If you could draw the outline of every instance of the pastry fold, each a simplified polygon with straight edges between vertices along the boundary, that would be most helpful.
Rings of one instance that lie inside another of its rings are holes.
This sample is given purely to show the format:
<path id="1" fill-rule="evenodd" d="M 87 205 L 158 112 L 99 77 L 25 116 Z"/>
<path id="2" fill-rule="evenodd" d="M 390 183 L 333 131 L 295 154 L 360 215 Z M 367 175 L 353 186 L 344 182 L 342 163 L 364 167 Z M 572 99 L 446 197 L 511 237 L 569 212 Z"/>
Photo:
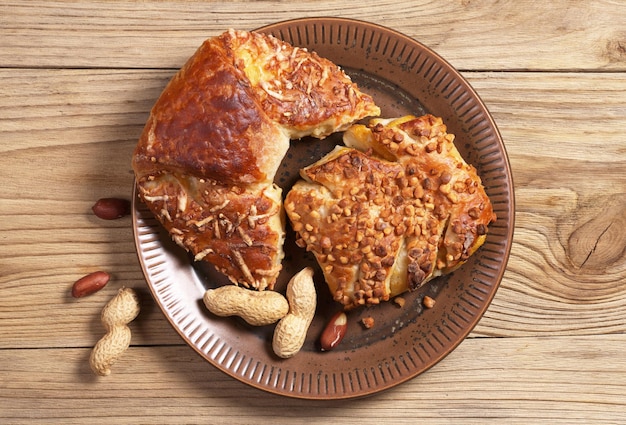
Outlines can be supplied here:
<path id="1" fill-rule="evenodd" d="M 272 288 L 281 269 L 285 224 L 281 189 L 273 183 L 274 176 L 289 147 L 290 140 L 310 136 L 322 138 L 333 132 L 344 130 L 352 123 L 366 116 L 377 116 L 380 112 L 370 96 L 363 94 L 342 70 L 331 62 L 305 49 L 294 47 L 271 36 L 252 32 L 230 30 L 217 37 L 207 40 L 170 81 L 154 105 L 134 152 L 132 162 L 139 196 L 179 245 L 192 253 L 195 259 L 211 262 L 234 283 L 261 290 Z"/>

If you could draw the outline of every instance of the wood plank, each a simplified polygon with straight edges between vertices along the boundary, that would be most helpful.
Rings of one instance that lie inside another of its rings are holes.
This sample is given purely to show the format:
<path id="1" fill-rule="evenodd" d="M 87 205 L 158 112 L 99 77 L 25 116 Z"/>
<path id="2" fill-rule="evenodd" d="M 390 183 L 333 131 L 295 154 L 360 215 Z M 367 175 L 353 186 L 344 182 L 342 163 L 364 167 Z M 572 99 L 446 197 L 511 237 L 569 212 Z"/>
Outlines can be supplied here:
<path id="1" fill-rule="evenodd" d="M 626 195 L 623 190 L 626 179 L 626 153 L 623 130 L 626 120 L 626 81 L 623 74 L 499 73 L 470 73 L 467 77 L 491 110 L 503 136 L 511 163 L 516 194 L 516 224 L 513 250 L 504 281 L 491 307 L 476 329 L 476 333 L 492 335 L 492 327 L 498 328 L 503 335 L 551 335 L 624 332 L 623 313 L 626 267 Z"/>
<path id="2" fill-rule="evenodd" d="M 365 399 L 326 403 L 297 400 L 268 394 L 238 382 L 214 368 L 187 347 L 131 347 L 114 366 L 111 376 L 103 378 L 93 376 L 87 363 L 89 349 L 0 349 L 0 374 L 4 383 L 0 388 L 0 420 L 4 423 L 30 423 L 42 420 L 59 423 L 201 423 L 218 419 L 222 423 L 260 423 L 287 424 L 304 422 L 319 424 L 339 420 L 349 422 L 357 417 L 362 424 L 411 424 L 424 420 L 431 424 L 467 423 L 472 424 L 521 424 L 549 422 L 559 424 L 598 424 L 623 423 L 626 419 L 626 360 L 622 354 L 626 335 L 567 338 L 567 348 L 563 348 L 562 339 L 553 337 L 531 338 L 480 338 L 467 340 L 439 364 L 420 376 L 393 389 Z"/>
<path id="3" fill-rule="evenodd" d="M 144 304 L 133 342 L 140 344 L 182 344 L 182 340 L 170 327 L 150 297 L 135 254 L 130 217 L 108 223 L 92 216 L 90 208 L 97 198 L 108 196 L 130 197 L 132 182 L 130 157 L 148 111 L 172 72 L 132 70 L 0 70 L 0 79 L 12 82 L 0 87 L 0 181 L 0 232 L 4 249 L 0 252 L 0 321 L 10 325 L 0 328 L 0 347 L 89 347 L 102 335 L 98 317 L 101 307 L 122 284 L 140 289 Z M 482 73 L 465 73 L 491 110 L 504 137 L 512 165 L 517 196 L 516 233 L 507 272 L 494 301 L 472 336 L 583 335 L 626 332 L 626 285 L 625 235 L 626 203 L 622 182 L 626 181 L 626 151 L 622 134 L 626 124 L 626 74 Z M 82 275 L 101 268 L 114 274 L 111 285 L 95 296 L 77 301 L 68 296 L 71 284 Z M 593 243 L 579 244 L 582 235 L 590 235 Z M 559 112 L 564 104 L 569 115 Z"/>
<path id="4" fill-rule="evenodd" d="M 487 1 L 427 1 L 407 8 L 406 4 L 392 0 L 364 0 L 346 7 L 344 2 L 330 0 L 291 2 L 288 7 L 281 0 L 251 2 L 229 1 L 88 2 L 60 1 L 4 2 L 0 7 L 0 67 L 35 67 L 178 68 L 205 38 L 216 35 L 229 28 L 252 29 L 283 20 L 305 17 L 339 16 L 370 21 L 398 30 L 434 49 L 461 70 L 626 70 L 626 34 L 622 23 L 626 21 L 626 4 L 615 0 L 538 2 L 527 0 L 513 2 Z M 605 10 L 612 10 L 609 19 Z"/>

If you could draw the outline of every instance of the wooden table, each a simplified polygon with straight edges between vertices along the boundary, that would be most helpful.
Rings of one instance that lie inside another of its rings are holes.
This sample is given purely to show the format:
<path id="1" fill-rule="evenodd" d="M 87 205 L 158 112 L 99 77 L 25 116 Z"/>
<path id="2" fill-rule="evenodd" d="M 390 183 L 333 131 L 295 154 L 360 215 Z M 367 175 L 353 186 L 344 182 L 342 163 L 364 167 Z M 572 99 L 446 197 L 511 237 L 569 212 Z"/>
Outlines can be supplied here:
<path id="1" fill-rule="evenodd" d="M 484 423 L 626 423 L 626 3 L 618 1 L 363 1 L 350 3 L 337 1 L 153 1 L 138 2 L 4 1 L 0 9 L 0 423 L 358 423 L 363 424 Z M 314 16 L 340 16 L 376 22 L 402 32 L 436 50 L 467 78 L 485 102 L 500 128 L 512 165 L 516 198 L 516 229 L 508 268 L 494 301 L 469 338 L 439 364 L 413 380 L 370 398 L 337 402 L 304 401 L 267 394 L 236 381 L 208 364 L 182 341 L 151 298 L 137 260 L 129 217 L 114 221 L 98 220 L 89 208 L 100 197 L 130 197 L 132 182 L 130 156 L 151 106 L 169 78 L 204 39 L 230 28 L 252 29 L 281 20 Z M 142 303 L 141 315 L 131 324 L 133 343 L 106 379 L 93 376 L 87 361 L 92 346 L 104 333 L 99 321 L 100 310 L 122 284 L 137 289 Z M 111 272 L 112 280 L 103 291 L 78 301 L 69 295 L 73 281 L 96 269 Z"/>

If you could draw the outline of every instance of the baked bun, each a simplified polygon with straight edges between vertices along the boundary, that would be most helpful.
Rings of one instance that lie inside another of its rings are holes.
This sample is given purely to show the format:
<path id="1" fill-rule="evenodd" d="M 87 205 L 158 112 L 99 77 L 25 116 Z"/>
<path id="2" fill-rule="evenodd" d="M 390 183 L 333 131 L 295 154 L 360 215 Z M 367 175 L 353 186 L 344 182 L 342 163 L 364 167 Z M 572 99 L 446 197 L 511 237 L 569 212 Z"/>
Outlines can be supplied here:
<path id="1" fill-rule="evenodd" d="M 140 197 L 168 231 L 176 242 L 194 255 L 195 259 L 211 262 L 234 283 L 261 290 L 273 287 L 280 270 L 283 256 L 284 218 L 281 189 L 273 183 L 274 176 L 289 147 L 289 140 L 306 136 L 322 138 L 333 132 L 343 130 L 355 121 L 367 116 L 377 116 L 380 111 L 371 98 L 361 92 L 337 66 L 313 53 L 289 45 L 271 36 L 250 32 L 230 30 L 217 37 L 207 40 L 172 79 L 154 105 L 134 153 L 132 164 Z"/>
<path id="2" fill-rule="evenodd" d="M 322 269 L 327 283 L 334 298 L 348 309 L 363 305 L 377 304 L 408 290 L 414 290 L 436 276 L 451 272 L 465 262 L 484 242 L 489 224 L 497 218 L 474 167 L 466 163 L 457 150 L 441 119 L 427 114 L 419 118 L 408 116 L 393 120 L 374 119 L 367 125 L 354 125 L 343 134 L 346 147 L 338 147 L 318 162 L 301 170 L 303 180 L 299 180 L 286 196 L 285 209 L 294 229 L 299 234 L 298 244 L 314 254 Z"/>

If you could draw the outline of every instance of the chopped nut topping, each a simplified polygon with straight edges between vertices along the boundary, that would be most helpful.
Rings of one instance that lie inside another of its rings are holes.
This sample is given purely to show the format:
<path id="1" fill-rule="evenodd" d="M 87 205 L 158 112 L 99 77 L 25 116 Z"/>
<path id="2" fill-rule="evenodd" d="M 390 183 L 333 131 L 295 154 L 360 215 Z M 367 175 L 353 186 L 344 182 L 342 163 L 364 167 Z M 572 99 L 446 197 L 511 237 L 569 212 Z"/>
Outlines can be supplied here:
<path id="1" fill-rule="evenodd" d="M 487 224 L 495 218 L 474 169 L 450 154 L 455 148 L 440 119 L 428 116 L 388 124 L 374 121 L 352 134 L 372 148 L 365 152 L 347 148 L 338 148 L 317 163 L 304 169 L 301 174 L 309 182 L 301 187 L 298 182 L 287 196 L 286 209 L 294 230 L 299 234 L 298 244 L 315 253 L 334 292 L 333 297 L 348 308 L 377 304 L 393 297 L 390 279 L 398 274 L 397 267 L 407 267 L 406 288 L 415 289 L 431 278 L 453 268 L 469 256 L 470 246 L 487 231 Z M 375 154 L 386 150 L 395 162 L 378 158 Z M 318 183 L 320 190 L 311 189 L 310 183 Z M 395 258 L 403 258 L 400 266 L 396 265 Z M 489 205 L 488 210 L 481 209 L 480 205 Z"/>
<path id="2" fill-rule="evenodd" d="M 429 309 L 434 307 L 436 302 L 434 299 L 429 296 L 424 296 L 423 300 L 423 304 L 425 308 Z"/>
<path id="3" fill-rule="evenodd" d="M 368 317 L 364 317 L 361 321 L 365 329 L 371 329 L 375 324 L 375 320 L 373 317 L 369 316 Z"/>

